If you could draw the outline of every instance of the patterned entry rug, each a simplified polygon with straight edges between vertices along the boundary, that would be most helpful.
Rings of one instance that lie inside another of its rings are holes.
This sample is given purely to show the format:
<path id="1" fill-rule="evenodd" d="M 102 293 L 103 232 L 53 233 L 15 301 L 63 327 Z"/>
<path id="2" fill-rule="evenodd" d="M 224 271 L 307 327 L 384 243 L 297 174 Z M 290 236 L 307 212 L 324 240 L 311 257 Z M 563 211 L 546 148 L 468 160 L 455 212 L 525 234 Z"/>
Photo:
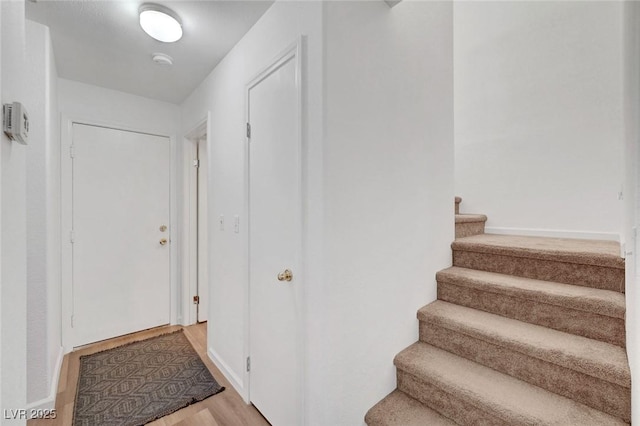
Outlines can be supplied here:
<path id="1" fill-rule="evenodd" d="M 74 407 L 73 426 L 131 426 L 142 425 L 218 393 L 224 390 L 212 376 L 182 331 L 178 331 L 81 357 L 78 385 Z"/>

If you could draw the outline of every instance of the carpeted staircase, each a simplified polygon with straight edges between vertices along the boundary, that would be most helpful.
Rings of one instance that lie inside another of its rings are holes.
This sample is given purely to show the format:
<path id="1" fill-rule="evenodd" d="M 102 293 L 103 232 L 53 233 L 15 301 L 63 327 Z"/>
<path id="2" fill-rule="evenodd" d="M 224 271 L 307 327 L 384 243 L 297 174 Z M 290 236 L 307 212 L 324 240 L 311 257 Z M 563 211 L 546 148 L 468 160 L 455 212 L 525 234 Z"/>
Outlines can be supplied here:
<path id="1" fill-rule="evenodd" d="M 452 244 L 454 266 L 437 273 L 438 300 L 418 310 L 419 341 L 399 353 L 394 360 L 397 371 L 397 389 L 369 410 L 364 419 L 369 426 L 466 425 L 624 425 L 630 422 L 630 375 L 625 347 L 624 263 L 617 242 L 483 234 L 486 215 L 459 215 L 460 198 L 456 197 L 456 239 Z"/>
<path id="2" fill-rule="evenodd" d="M 457 239 L 475 235 L 484 234 L 485 225 L 487 218 L 485 215 L 475 214 L 460 214 L 460 204 L 462 200 L 460 197 L 455 197 L 455 238 Z"/>

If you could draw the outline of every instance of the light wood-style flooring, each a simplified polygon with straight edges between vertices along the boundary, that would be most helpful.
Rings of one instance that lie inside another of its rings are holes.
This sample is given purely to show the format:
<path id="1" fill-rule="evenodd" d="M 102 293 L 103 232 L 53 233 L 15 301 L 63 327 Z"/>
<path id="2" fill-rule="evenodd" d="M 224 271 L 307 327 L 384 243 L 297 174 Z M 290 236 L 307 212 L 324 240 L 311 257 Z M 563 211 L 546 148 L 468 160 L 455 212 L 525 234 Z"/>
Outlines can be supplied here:
<path id="1" fill-rule="evenodd" d="M 206 349 L 206 323 L 184 327 L 185 334 L 197 352 L 216 380 L 227 389 L 222 392 L 148 424 L 152 426 L 269 426 L 269 424 L 261 415 L 255 407 L 246 404 L 209 358 Z M 142 340 L 146 338 L 176 330 L 183 327 L 175 326 L 166 326 L 144 331 L 82 347 L 64 357 L 61 370 L 56 401 L 57 418 L 46 420 L 30 420 L 27 426 L 72 426 L 73 408 L 79 370 L 79 356 L 88 354 L 116 347 L 134 341 Z"/>

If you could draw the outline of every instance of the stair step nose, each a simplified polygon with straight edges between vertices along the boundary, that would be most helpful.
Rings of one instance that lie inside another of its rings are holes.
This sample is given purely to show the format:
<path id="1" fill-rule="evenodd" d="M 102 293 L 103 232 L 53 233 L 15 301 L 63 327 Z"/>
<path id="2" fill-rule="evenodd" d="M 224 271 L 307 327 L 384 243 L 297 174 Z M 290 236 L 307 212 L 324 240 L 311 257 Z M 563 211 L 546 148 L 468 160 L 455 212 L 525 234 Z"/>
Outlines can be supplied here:
<path id="1" fill-rule="evenodd" d="M 455 214 L 455 222 L 456 224 L 461 223 L 466 223 L 483 222 L 483 223 L 487 221 L 487 217 L 486 215 L 478 214 Z"/>
<path id="2" fill-rule="evenodd" d="M 423 404 L 400 391 L 395 390 L 369 410 L 365 417 L 365 422 L 370 426 L 456 426 L 456 423 L 442 416 L 435 411 L 427 407 Z"/>
<path id="3" fill-rule="evenodd" d="M 556 282 L 624 292 L 624 260 L 619 255 L 619 243 L 611 241 L 581 240 L 554 238 L 483 234 L 455 240 L 451 245 L 453 252 L 453 265 L 461 267 Z"/>
<path id="4" fill-rule="evenodd" d="M 437 273 L 436 277 L 438 284 L 438 299 L 468 307 L 590 338 L 621 346 L 625 346 L 625 294 L 613 291 L 533 279 L 457 267 L 453 266 Z"/>
<path id="5" fill-rule="evenodd" d="M 394 362 L 398 370 L 398 389 L 459 424 L 516 425 L 581 425 L 585 426 L 626 425 L 625 421 L 575 401 L 548 391 L 422 342 L 417 342 L 397 355 Z"/>
<path id="6" fill-rule="evenodd" d="M 487 216 L 478 214 L 455 214 L 455 238 L 457 239 L 476 235 L 483 234 L 485 229 L 485 224 L 487 220 Z"/>

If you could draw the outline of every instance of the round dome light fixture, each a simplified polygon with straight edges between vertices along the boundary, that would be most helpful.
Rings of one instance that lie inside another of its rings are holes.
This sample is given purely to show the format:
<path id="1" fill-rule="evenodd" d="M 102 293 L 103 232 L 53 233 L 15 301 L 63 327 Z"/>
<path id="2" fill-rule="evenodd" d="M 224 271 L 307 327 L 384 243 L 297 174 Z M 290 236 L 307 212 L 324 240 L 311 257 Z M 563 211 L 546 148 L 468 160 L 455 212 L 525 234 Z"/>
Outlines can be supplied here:
<path id="1" fill-rule="evenodd" d="M 141 28 L 150 36 L 159 41 L 168 43 L 177 41 L 181 38 L 183 33 L 181 24 L 175 13 L 171 10 L 163 6 L 155 4 L 143 4 L 139 10 L 139 20 Z"/>

